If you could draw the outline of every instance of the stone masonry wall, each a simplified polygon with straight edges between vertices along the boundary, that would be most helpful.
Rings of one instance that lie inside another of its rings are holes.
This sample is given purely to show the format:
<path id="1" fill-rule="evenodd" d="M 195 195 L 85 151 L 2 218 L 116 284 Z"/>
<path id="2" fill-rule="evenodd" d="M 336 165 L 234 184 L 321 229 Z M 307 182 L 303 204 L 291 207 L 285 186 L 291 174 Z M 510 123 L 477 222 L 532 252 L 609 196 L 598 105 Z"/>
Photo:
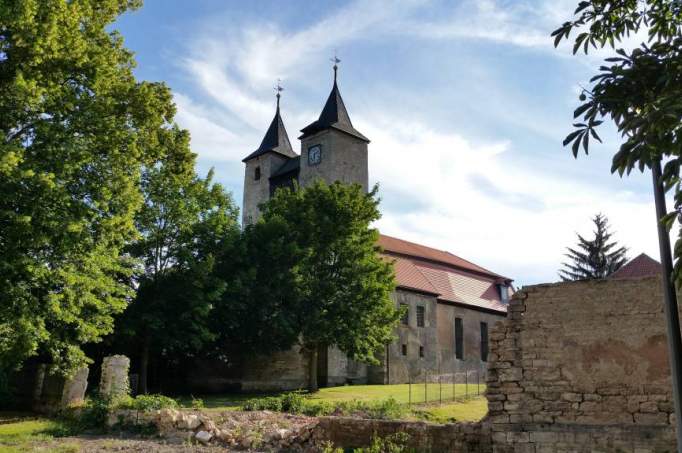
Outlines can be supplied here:
<path id="1" fill-rule="evenodd" d="M 650 452 L 674 451 L 673 412 L 660 278 L 562 283 L 525 287 L 511 300 L 508 321 L 498 324 L 491 334 L 491 352 L 487 396 L 490 405 L 487 422 L 491 424 L 493 443 L 497 452 L 623 451 Z"/>

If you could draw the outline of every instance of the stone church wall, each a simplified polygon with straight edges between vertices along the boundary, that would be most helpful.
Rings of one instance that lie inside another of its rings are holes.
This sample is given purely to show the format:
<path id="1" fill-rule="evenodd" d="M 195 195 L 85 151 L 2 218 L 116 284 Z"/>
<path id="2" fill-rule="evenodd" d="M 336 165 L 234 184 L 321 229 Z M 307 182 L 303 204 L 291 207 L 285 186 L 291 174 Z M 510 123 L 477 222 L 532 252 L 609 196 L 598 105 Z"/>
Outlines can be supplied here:
<path id="1" fill-rule="evenodd" d="M 481 349 L 481 322 L 487 323 L 489 333 L 496 324 L 506 318 L 506 314 L 496 314 L 467 308 L 461 306 L 438 303 L 438 342 L 441 373 L 446 377 L 456 375 L 459 382 L 463 378 L 463 373 L 470 373 L 470 380 L 480 378 L 483 383 L 487 370 L 488 362 L 483 360 Z M 455 353 L 455 318 L 461 318 L 463 323 L 463 359 L 457 359 Z"/>
<path id="2" fill-rule="evenodd" d="M 401 303 L 408 306 L 408 325 L 399 324 L 396 334 L 398 339 L 390 344 L 387 349 L 388 363 L 387 367 L 384 359 L 383 367 L 388 369 L 388 383 L 392 384 L 423 381 L 425 375 L 437 380 L 438 366 L 437 327 L 437 303 L 435 297 L 398 289 L 391 296 L 399 308 Z M 417 306 L 425 307 L 425 327 L 417 327 Z M 403 355 L 402 346 L 406 345 L 407 355 Z M 420 357 L 420 347 L 424 348 L 424 357 Z"/>
<path id="3" fill-rule="evenodd" d="M 268 200 L 270 196 L 270 192 L 269 177 L 287 161 L 285 157 L 273 152 L 268 153 L 248 161 L 245 166 L 245 173 L 242 209 L 243 209 L 242 218 L 243 225 L 251 224 L 257 221 L 260 216 L 260 211 L 258 206 Z M 260 168 L 260 179 L 255 179 L 256 168 Z"/>
<path id="4" fill-rule="evenodd" d="M 673 412 L 660 279 L 656 278 L 639 279 L 560 283 L 528 287 L 517 293 L 511 302 L 509 319 L 492 331 L 487 397 L 489 402 L 488 422 L 492 425 L 493 440 L 497 452 L 613 451 L 674 452 Z"/>

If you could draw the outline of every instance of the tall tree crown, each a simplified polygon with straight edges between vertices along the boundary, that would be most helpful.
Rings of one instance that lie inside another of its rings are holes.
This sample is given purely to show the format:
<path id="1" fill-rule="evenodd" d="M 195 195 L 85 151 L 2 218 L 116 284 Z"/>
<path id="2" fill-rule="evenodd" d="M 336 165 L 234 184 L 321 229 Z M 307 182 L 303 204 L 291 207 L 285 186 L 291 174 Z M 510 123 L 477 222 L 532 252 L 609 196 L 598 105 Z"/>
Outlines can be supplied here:
<path id="1" fill-rule="evenodd" d="M 567 248 L 568 252 L 564 255 L 571 261 L 563 264 L 563 269 L 558 272 L 563 281 L 595 279 L 602 279 L 607 277 L 625 264 L 627 260 L 626 255 L 627 251 L 626 247 L 618 247 L 616 241 L 611 241 L 612 234 L 609 230 L 608 218 L 601 214 L 597 214 L 592 220 L 595 226 L 594 239 L 588 240 L 577 233 L 578 241 L 577 248 Z"/>

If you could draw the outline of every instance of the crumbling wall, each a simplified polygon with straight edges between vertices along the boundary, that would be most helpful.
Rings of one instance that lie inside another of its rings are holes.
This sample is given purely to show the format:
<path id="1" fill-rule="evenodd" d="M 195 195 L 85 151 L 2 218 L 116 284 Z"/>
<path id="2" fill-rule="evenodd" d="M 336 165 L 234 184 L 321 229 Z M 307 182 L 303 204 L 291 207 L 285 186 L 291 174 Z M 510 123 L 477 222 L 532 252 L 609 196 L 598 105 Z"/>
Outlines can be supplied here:
<path id="1" fill-rule="evenodd" d="M 498 451 L 591 451 L 598 448 L 607 451 L 674 451 L 673 410 L 660 280 L 656 278 L 575 282 L 531 286 L 517 293 L 511 302 L 508 320 L 498 324 L 491 334 L 491 352 L 487 396 L 490 406 L 487 422 L 491 424 L 493 441 Z"/>

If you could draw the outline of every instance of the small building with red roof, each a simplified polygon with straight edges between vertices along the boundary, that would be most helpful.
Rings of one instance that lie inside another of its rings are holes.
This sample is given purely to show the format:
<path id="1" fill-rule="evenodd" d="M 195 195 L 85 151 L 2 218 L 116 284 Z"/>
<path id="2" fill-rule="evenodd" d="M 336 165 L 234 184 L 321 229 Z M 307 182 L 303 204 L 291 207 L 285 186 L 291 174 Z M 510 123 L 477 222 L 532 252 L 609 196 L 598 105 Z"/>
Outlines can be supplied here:
<path id="1" fill-rule="evenodd" d="M 659 275 L 661 272 L 661 264 L 644 253 L 642 253 L 628 262 L 608 277 L 610 279 L 628 279 L 648 277 Z"/>

